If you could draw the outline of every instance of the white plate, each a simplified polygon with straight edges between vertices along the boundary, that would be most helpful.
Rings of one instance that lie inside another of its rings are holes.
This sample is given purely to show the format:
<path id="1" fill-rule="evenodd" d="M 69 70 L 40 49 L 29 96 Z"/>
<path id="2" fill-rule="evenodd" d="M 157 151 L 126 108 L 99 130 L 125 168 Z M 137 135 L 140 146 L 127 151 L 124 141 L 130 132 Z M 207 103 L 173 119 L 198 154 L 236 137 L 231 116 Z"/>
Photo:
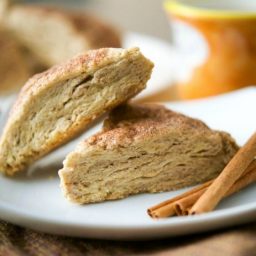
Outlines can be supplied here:
<path id="1" fill-rule="evenodd" d="M 150 219 L 145 212 L 147 208 L 166 199 L 171 198 L 185 190 L 155 194 L 143 194 L 116 201 L 80 206 L 70 203 L 64 199 L 59 188 L 59 180 L 57 176 L 57 170 L 66 153 L 73 149 L 78 141 L 75 141 L 35 164 L 37 171 L 26 173 L 12 179 L 0 176 L 0 218 L 17 224 L 46 232 L 66 235 L 110 239 L 143 239 L 167 236 L 173 236 L 209 230 L 247 222 L 256 218 L 256 185 L 251 186 L 223 201 L 215 211 L 204 215 L 183 217 L 175 217 L 157 221 Z M 208 123 L 212 128 L 225 130 L 231 133 L 241 145 L 256 129 L 255 111 L 256 107 L 256 88 L 248 88 L 243 90 L 217 97 L 213 97 L 206 100 L 199 100 L 180 103 L 165 103 L 167 107 L 180 111 L 194 117 L 200 118 Z M 86 137 L 100 129 L 98 125 L 82 136 Z M 44 170 L 46 166 L 54 165 L 48 171 Z"/>

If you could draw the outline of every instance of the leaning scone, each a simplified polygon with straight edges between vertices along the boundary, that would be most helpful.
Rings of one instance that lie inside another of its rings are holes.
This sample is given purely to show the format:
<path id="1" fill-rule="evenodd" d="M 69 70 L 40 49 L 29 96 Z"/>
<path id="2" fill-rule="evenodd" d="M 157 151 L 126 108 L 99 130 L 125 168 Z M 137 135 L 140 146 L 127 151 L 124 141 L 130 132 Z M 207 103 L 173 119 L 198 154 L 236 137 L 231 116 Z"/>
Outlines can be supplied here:
<path id="1" fill-rule="evenodd" d="M 80 143 L 74 152 L 70 153 L 65 159 L 63 169 L 59 171 L 62 189 L 66 198 L 73 202 L 81 204 L 124 198 L 132 194 L 173 190 L 200 183 L 213 178 L 218 175 L 236 152 L 238 147 L 233 139 L 226 132 L 213 131 L 202 122 L 164 108 L 157 105 L 124 105 L 113 110 L 108 119 L 105 121 L 103 131 Z"/>
<path id="2" fill-rule="evenodd" d="M 25 46 L 47 67 L 57 64 L 85 51 L 93 49 L 112 47 L 116 48 L 121 47 L 121 42 L 119 34 L 110 26 L 97 18 L 86 13 L 78 13 L 73 11 L 63 10 L 56 7 L 33 5 L 29 4 L 12 5 L 7 12 L 4 24 L 13 34 L 16 38 L 19 41 Z"/>
<path id="3" fill-rule="evenodd" d="M 88 124 L 108 110 L 113 108 L 121 103 L 126 101 L 144 89 L 147 81 L 150 77 L 153 66 L 153 64 L 141 54 L 138 48 L 125 49 L 103 48 L 104 49 L 94 50 L 78 56 L 63 64 L 54 67 L 43 73 L 36 75 L 29 80 L 22 89 L 18 98 L 11 112 L 0 141 L 0 171 L 10 175 L 25 168 L 34 161 L 72 138 L 85 130 Z"/>

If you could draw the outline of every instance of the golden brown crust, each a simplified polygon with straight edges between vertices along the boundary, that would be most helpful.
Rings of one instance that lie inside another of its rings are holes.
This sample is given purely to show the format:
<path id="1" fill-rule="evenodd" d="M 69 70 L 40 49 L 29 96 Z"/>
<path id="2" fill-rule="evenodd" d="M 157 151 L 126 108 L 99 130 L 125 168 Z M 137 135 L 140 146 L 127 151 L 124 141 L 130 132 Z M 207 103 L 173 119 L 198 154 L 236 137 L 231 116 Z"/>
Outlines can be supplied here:
<path id="1" fill-rule="evenodd" d="M 143 104 L 138 105 L 134 104 L 124 105 L 118 107 L 111 112 L 109 116 L 104 122 L 103 131 L 91 137 L 90 140 L 86 141 L 89 145 L 97 145 L 106 148 L 114 148 L 122 146 L 126 146 L 137 140 L 143 140 L 156 135 L 156 133 L 163 133 L 171 127 L 172 129 L 181 131 L 189 129 L 193 129 L 195 133 L 210 130 L 202 121 L 190 118 L 179 113 L 170 110 L 160 105 L 152 104 Z"/>

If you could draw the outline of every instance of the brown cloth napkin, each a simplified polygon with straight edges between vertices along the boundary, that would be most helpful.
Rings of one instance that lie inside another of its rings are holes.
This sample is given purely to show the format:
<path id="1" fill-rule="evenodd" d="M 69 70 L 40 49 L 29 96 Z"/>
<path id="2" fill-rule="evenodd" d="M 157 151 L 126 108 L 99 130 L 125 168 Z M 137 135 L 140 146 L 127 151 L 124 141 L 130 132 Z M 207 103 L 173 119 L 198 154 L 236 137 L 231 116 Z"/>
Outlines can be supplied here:
<path id="1" fill-rule="evenodd" d="M 52 256 L 68 256 L 93 255 L 97 256 L 106 255 L 146 255 L 163 256 L 167 255 L 190 256 L 199 256 L 203 255 L 212 256 L 220 255 L 231 256 L 252 256 L 256 255 L 256 222 L 249 224 L 224 230 L 209 233 L 150 241 L 138 241 L 134 242 L 128 241 L 109 241 L 64 237 L 44 234 L 12 225 L 0 220 L 0 256 Z"/>

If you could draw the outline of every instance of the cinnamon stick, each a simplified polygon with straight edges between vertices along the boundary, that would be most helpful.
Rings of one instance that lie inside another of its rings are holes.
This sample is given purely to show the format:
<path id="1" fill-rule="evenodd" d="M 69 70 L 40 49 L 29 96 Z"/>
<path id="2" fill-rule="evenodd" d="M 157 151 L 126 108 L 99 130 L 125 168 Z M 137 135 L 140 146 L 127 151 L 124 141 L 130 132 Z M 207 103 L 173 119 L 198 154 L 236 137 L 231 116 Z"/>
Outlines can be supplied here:
<path id="1" fill-rule="evenodd" d="M 254 160 L 246 170 L 242 176 L 236 182 L 225 195 L 225 197 L 227 197 L 239 191 L 243 188 L 256 181 L 256 160 Z M 207 189 L 208 188 L 205 188 L 193 194 L 175 202 L 174 204 L 174 208 L 177 215 L 188 215 L 190 209 L 200 197 L 204 194 Z"/>
<path id="2" fill-rule="evenodd" d="M 249 167 L 250 171 L 244 174 L 229 190 L 225 195 L 225 197 L 227 197 L 239 191 L 250 184 L 254 182 L 256 182 L 256 161 L 254 160 L 252 164 Z"/>
<path id="3" fill-rule="evenodd" d="M 207 189 L 207 187 L 189 196 L 175 202 L 173 208 L 174 206 L 175 213 L 179 216 L 187 215 L 189 213 L 188 209 L 190 210 L 194 204 Z"/>
<path id="4" fill-rule="evenodd" d="M 212 182 L 212 180 L 211 180 L 193 189 L 175 197 L 171 199 L 165 201 L 152 207 L 147 210 L 148 214 L 153 218 L 160 218 L 167 217 L 175 215 L 176 212 L 173 203 L 176 201 L 186 197 L 203 189 L 203 188 L 207 188 Z"/>
<path id="5" fill-rule="evenodd" d="M 193 189 L 171 199 L 165 201 L 155 206 L 148 209 L 148 214 L 153 218 L 162 218 L 171 216 L 176 215 L 187 215 L 194 204 L 198 199 L 206 190 L 213 182 L 215 180 L 211 180 Z M 225 196 L 228 196 L 238 191 L 251 183 L 256 181 L 256 160 L 254 160 L 245 171 L 242 176 L 230 189 Z"/>
<path id="6" fill-rule="evenodd" d="M 231 160 L 221 173 L 214 181 L 209 187 L 205 193 L 201 196 L 195 204 L 190 211 L 190 214 L 199 214 L 203 213 L 208 212 L 214 209 L 219 202 L 230 189 L 234 183 L 238 180 L 256 156 L 256 134 L 255 132 L 248 141 L 237 153 Z"/>

